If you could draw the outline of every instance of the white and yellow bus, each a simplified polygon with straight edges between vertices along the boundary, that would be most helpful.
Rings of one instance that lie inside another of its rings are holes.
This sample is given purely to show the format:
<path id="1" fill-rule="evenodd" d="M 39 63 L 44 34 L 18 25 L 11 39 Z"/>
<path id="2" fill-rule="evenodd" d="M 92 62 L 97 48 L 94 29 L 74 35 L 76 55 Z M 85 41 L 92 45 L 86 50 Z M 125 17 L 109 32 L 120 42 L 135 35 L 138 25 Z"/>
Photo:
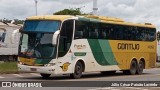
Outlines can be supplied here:
<path id="1" fill-rule="evenodd" d="M 100 16 L 90 16 L 92 15 L 84 16 L 57 15 L 51 15 L 47 16 L 35 16 L 27 18 L 25 22 L 22 30 L 20 30 L 21 36 L 19 47 L 19 54 L 18 65 L 19 71 L 40 73 L 42 77 L 46 78 L 51 75 L 64 74 L 69 74 L 73 78 L 80 78 L 83 72 L 100 72 L 103 74 L 107 74 L 114 73 L 118 70 L 122 70 L 124 74 L 130 74 L 132 75 L 137 74 L 141 74 L 143 71 L 143 69 L 151 68 L 155 67 L 156 57 L 157 44 L 156 35 L 156 30 L 154 26 L 148 23 L 144 24 L 137 24 L 126 22 L 120 19 L 116 18 L 112 18 Z"/>

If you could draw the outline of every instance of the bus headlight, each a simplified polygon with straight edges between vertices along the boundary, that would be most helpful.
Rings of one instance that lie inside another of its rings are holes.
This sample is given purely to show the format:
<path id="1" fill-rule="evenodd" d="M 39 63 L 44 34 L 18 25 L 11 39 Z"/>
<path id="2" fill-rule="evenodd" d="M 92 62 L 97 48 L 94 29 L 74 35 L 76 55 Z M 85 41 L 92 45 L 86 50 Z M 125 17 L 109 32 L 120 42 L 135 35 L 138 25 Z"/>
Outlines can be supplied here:
<path id="1" fill-rule="evenodd" d="M 22 65 L 22 63 L 19 59 L 19 57 L 17 63 Z"/>
<path id="2" fill-rule="evenodd" d="M 20 61 L 18 61 L 18 64 L 23 65 L 25 64 Z"/>
<path id="3" fill-rule="evenodd" d="M 53 66 L 57 64 L 54 63 L 50 63 L 48 64 L 43 65 L 45 66 Z"/>

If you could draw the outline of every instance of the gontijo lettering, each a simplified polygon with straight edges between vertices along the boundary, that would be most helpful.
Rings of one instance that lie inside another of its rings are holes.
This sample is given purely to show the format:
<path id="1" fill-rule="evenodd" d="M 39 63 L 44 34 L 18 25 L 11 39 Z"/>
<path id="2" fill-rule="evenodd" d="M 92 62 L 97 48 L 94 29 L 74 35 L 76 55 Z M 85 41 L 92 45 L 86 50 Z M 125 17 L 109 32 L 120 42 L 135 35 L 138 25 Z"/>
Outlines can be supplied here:
<path id="1" fill-rule="evenodd" d="M 139 50 L 140 49 L 140 45 L 138 44 L 126 43 L 118 43 L 118 44 L 117 48 L 123 50 Z"/>

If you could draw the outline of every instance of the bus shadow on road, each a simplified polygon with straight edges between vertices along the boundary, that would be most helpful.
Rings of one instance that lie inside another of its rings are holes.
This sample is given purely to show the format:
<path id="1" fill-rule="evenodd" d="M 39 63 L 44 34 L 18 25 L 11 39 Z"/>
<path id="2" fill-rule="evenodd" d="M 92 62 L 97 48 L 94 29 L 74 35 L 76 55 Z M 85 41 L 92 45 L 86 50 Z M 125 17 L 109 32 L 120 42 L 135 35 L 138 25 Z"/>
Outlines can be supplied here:
<path id="1" fill-rule="evenodd" d="M 144 73 L 140 75 L 125 75 L 121 72 L 117 72 L 114 74 L 104 74 L 106 75 L 99 73 L 92 73 L 82 74 L 84 75 L 80 78 L 83 79 L 91 79 L 100 78 L 98 79 L 103 78 L 120 77 L 133 76 L 135 76 L 148 75 L 152 73 Z M 26 79 L 41 80 L 81 80 L 79 79 L 73 79 L 69 77 L 71 76 L 67 75 L 63 75 L 59 76 L 52 76 L 46 79 L 47 78 L 43 78 L 40 76 L 28 77 L 24 77 L 20 79 Z"/>

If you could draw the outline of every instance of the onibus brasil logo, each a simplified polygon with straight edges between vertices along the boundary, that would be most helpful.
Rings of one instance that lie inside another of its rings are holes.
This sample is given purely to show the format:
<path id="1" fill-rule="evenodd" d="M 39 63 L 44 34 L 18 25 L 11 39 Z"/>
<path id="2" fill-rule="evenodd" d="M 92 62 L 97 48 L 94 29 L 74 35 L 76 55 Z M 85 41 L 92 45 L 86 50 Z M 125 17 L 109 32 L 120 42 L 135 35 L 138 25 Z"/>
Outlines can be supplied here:
<path id="1" fill-rule="evenodd" d="M 42 84 L 41 83 L 33 82 L 26 82 L 22 81 L 24 82 L 2 82 L 2 87 L 42 87 Z"/>

